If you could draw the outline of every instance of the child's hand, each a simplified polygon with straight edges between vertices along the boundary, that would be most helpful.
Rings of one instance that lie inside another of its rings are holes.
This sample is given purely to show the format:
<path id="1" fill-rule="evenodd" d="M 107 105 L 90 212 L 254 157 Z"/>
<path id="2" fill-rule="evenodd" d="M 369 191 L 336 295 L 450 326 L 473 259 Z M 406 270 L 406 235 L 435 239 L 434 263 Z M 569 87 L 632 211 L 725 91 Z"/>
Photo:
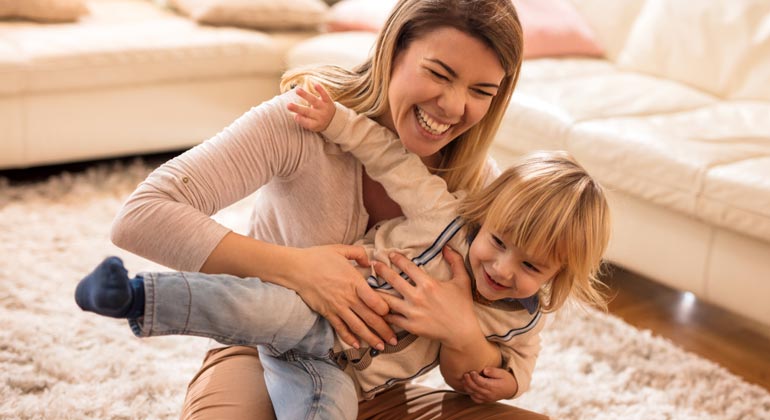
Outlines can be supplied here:
<path id="1" fill-rule="evenodd" d="M 463 374 L 462 383 L 466 391 L 472 400 L 477 403 L 489 403 L 505 399 L 512 398 L 518 389 L 518 384 L 512 373 L 506 370 L 497 368 L 486 368 L 482 371 L 484 376 L 474 371 Z"/>
<path id="2" fill-rule="evenodd" d="M 289 103 L 287 107 L 289 111 L 293 112 L 295 121 L 302 127 L 316 132 L 320 132 L 326 129 L 331 122 L 335 114 L 336 109 L 333 101 L 321 84 L 317 83 L 314 86 L 319 95 L 319 97 L 305 90 L 300 87 L 296 88 L 296 93 L 307 102 L 308 105 L 302 105 L 295 103 Z"/>

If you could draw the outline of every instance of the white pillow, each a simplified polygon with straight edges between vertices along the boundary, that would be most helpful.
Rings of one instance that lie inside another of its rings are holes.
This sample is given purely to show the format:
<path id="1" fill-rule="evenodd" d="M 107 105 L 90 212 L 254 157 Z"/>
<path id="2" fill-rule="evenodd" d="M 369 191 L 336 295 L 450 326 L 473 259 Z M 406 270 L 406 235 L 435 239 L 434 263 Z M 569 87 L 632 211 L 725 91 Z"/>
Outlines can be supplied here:
<path id="1" fill-rule="evenodd" d="M 681 82 L 722 97 L 739 97 L 745 99 L 770 99 L 770 10 L 770 0 L 648 0 L 637 19 L 625 45 L 618 58 L 619 67 Z"/>
<path id="2" fill-rule="evenodd" d="M 169 0 L 169 5 L 183 14 L 200 23 L 222 26 L 234 26 L 266 30 L 297 29 L 315 28 L 320 25 L 329 6 L 323 0 Z"/>

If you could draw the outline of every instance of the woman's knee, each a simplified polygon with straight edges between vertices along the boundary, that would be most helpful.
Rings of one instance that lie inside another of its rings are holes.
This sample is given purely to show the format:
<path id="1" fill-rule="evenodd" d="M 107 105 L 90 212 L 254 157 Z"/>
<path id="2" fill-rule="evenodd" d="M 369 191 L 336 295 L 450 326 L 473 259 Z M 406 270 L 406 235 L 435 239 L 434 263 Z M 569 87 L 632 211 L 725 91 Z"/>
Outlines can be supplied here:
<path id="1" fill-rule="evenodd" d="M 209 351 L 201 368 L 189 384 L 180 418 L 184 420 L 200 420 L 229 418 L 238 419 L 275 419 L 273 408 L 265 386 L 262 365 L 256 347 L 234 346 Z"/>

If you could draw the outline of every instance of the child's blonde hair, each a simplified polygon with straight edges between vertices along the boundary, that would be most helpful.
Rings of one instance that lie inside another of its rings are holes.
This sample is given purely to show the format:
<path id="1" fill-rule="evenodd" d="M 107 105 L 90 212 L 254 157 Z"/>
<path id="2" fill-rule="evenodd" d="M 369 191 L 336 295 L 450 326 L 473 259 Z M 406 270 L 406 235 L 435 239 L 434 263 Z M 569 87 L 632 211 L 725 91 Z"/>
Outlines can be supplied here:
<path id="1" fill-rule="evenodd" d="M 561 265 L 558 274 L 539 291 L 540 307 L 545 312 L 551 312 L 560 308 L 571 294 L 578 300 L 606 310 L 606 298 L 599 289 L 604 286 L 598 278 L 604 253 L 610 237 L 610 218 L 608 206 L 603 188 L 567 152 L 536 152 L 525 156 L 505 171 L 487 187 L 464 198 L 459 206 L 459 213 L 467 222 L 471 232 L 477 231 L 481 225 L 504 238 L 530 255 L 546 255 Z"/>

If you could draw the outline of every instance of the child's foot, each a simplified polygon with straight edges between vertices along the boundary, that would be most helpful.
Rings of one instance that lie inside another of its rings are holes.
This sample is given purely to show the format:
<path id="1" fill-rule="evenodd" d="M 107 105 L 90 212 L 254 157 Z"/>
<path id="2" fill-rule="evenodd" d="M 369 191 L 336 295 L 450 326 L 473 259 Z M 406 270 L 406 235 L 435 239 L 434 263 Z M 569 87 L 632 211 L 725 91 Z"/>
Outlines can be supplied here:
<path id="1" fill-rule="evenodd" d="M 144 304 L 144 283 L 142 278 L 129 279 L 127 271 L 119 257 L 109 257 L 100 264 L 88 275 L 81 280 L 77 286 L 75 293 L 75 299 L 79 307 L 85 311 L 90 311 L 102 315 L 117 318 L 137 318 L 143 316 Z"/>

